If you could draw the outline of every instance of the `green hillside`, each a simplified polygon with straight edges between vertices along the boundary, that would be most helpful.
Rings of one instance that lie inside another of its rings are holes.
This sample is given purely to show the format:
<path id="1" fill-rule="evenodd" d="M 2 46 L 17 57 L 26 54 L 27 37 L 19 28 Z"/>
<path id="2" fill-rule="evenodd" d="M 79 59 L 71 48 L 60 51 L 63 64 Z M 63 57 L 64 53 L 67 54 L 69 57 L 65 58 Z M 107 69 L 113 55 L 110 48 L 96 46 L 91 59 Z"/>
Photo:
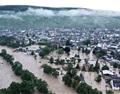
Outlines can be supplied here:
<path id="1" fill-rule="evenodd" d="M 16 12 L 11 11 L 11 9 L 12 5 L 11 7 L 7 7 L 7 9 L 0 7 L 0 28 L 17 28 L 15 29 L 36 28 L 53 27 L 66 27 L 83 28 L 94 28 L 98 27 L 103 28 L 120 28 L 120 16 L 114 16 L 96 15 L 95 16 L 94 11 L 82 9 L 80 9 L 78 10 L 83 12 L 81 12 L 81 15 L 73 15 L 75 16 L 68 15 L 70 11 L 69 10 L 73 10 L 73 9 L 63 9 L 56 10 L 52 8 L 51 10 L 49 7 L 49 10 L 45 9 L 45 10 L 40 8 L 40 11 L 39 8 L 35 10 L 36 9 L 29 9 L 28 6 L 24 9 L 19 6 L 20 7 L 14 11 Z M 68 13 L 67 15 L 65 14 L 64 16 L 60 16 L 59 11 L 64 11 L 62 10 L 66 10 L 66 12 L 64 12 L 62 13 L 67 13 L 67 10 L 68 10 Z M 88 13 L 93 13 L 93 15 L 86 15 L 83 11 L 84 11 Z M 19 9 L 24 10 L 23 12 L 19 11 Z M 51 13 L 50 16 L 46 12 Z M 97 13 L 101 13 L 102 15 L 102 11 L 101 11 Z M 5 12 L 7 11 L 6 10 L 8 11 L 10 12 Z M 17 10 L 17 12 L 15 11 Z M 52 15 L 54 16 L 51 16 Z"/>

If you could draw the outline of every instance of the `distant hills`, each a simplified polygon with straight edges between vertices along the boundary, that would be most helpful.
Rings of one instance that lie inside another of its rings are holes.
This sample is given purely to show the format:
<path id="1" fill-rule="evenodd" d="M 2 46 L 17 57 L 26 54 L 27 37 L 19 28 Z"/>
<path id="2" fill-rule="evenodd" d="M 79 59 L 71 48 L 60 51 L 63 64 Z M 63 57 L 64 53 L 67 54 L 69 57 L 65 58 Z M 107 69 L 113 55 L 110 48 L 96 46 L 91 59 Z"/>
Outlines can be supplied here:
<path id="1" fill-rule="evenodd" d="M 68 27 L 73 28 L 71 27 L 78 28 L 98 28 L 96 27 L 103 28 L 120 28 L 120 12 L 109 11 L 95 10 L 83 8 L 54 8 L 46 7 L 28 6 L 19 5 L 16 5 L 12 6 L 0 6 L 0 28 L 12 28 L 21 29 L 30 28 L 34 28 L 55 27 Z"/>

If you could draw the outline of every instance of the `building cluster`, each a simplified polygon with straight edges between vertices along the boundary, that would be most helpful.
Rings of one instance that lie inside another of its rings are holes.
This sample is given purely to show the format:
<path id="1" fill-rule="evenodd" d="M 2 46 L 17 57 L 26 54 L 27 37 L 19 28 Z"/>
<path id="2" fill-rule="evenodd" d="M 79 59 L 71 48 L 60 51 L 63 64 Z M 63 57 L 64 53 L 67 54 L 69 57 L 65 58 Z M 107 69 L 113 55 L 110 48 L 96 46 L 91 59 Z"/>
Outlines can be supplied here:
<path id="1" fill-rule="evenodd" d="M 104 59 L 108 61 L 114 63 L 118 63 L 116 64 L 120 65 L 120 29 L 116 28 L 111 29 L 105 28 L 93 28 L 95 29 L 87 28 L 52 28 L 44 28 L 42 29 L 28 29 L 22 30 L 8 29 L 0 30 L 0 36 L 6 36 L 11 37 L 11 36 L 15 38 L 16 39 L 15 42 L 19 42 L 20 44 L 25 43 L 23 44 L 27 45 L 31 43 L 31 44 L 35 44 L 49 42 L 56 43 L 54 44 L 66 45 L 66 41 L 69 40 L 71 45 L 71 48 L 74 49 L 78 49 L 78 47 L 95 48 L 103 49 L 107 51 L 107 55 L 103 56 L 103 60 Z M 112 72 L 108 71 L 104 71 L 102 72 L 106 77 L 107 80 L 109 77 L 113 80 L 110 81 L 110 83 L 113 89 L 120 90 L 120 77 L 114 76 L 114 74 Z M 88 41 L 89 39 L 89 43 L 87 44 L 84 42 Z M 39 52 L 38 49 L 36 52 L 40 53 Z M 31 52 L 33 51 L 28 51 L 28 53 Z"/>

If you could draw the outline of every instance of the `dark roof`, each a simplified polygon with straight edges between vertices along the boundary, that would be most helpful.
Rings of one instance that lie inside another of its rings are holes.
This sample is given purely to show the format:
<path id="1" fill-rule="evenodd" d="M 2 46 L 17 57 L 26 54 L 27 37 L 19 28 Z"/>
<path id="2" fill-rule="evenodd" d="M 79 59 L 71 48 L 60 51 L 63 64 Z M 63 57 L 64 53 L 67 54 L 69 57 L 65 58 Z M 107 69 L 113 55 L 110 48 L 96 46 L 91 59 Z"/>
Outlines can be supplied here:
<path id="1" fill-rule="evenodd" d="M 117 80 L 113 80 L 113 85 L 116 87 L 120 87 L 120 79 L 119 81 Z"/>
<path id="2" fill-rule="evenodd" d="M 115 80 L 119 80 L 120 82 L 120 77 L 113 76 L 112 79 Z"/>

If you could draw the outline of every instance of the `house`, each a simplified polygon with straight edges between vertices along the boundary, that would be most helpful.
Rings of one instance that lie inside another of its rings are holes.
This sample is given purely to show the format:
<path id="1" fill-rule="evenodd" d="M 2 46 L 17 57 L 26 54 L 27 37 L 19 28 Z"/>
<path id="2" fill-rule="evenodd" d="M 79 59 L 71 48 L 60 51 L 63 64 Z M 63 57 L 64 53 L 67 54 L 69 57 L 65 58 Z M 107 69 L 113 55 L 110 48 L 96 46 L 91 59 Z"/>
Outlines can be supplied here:
<path id="1" fill-rule="evenodd" d="M 112 71 L 108 70 L 102 70 L 102 74 L 105 75 L 109 75 L 113 76 L 114 74 Z"/>
<path id="2" fill-rule="evenodd" d="M 120 77 L 112 77 L 112 81 L 111 79 L 110 84 L 113 90 L 120 90 Z"/>

